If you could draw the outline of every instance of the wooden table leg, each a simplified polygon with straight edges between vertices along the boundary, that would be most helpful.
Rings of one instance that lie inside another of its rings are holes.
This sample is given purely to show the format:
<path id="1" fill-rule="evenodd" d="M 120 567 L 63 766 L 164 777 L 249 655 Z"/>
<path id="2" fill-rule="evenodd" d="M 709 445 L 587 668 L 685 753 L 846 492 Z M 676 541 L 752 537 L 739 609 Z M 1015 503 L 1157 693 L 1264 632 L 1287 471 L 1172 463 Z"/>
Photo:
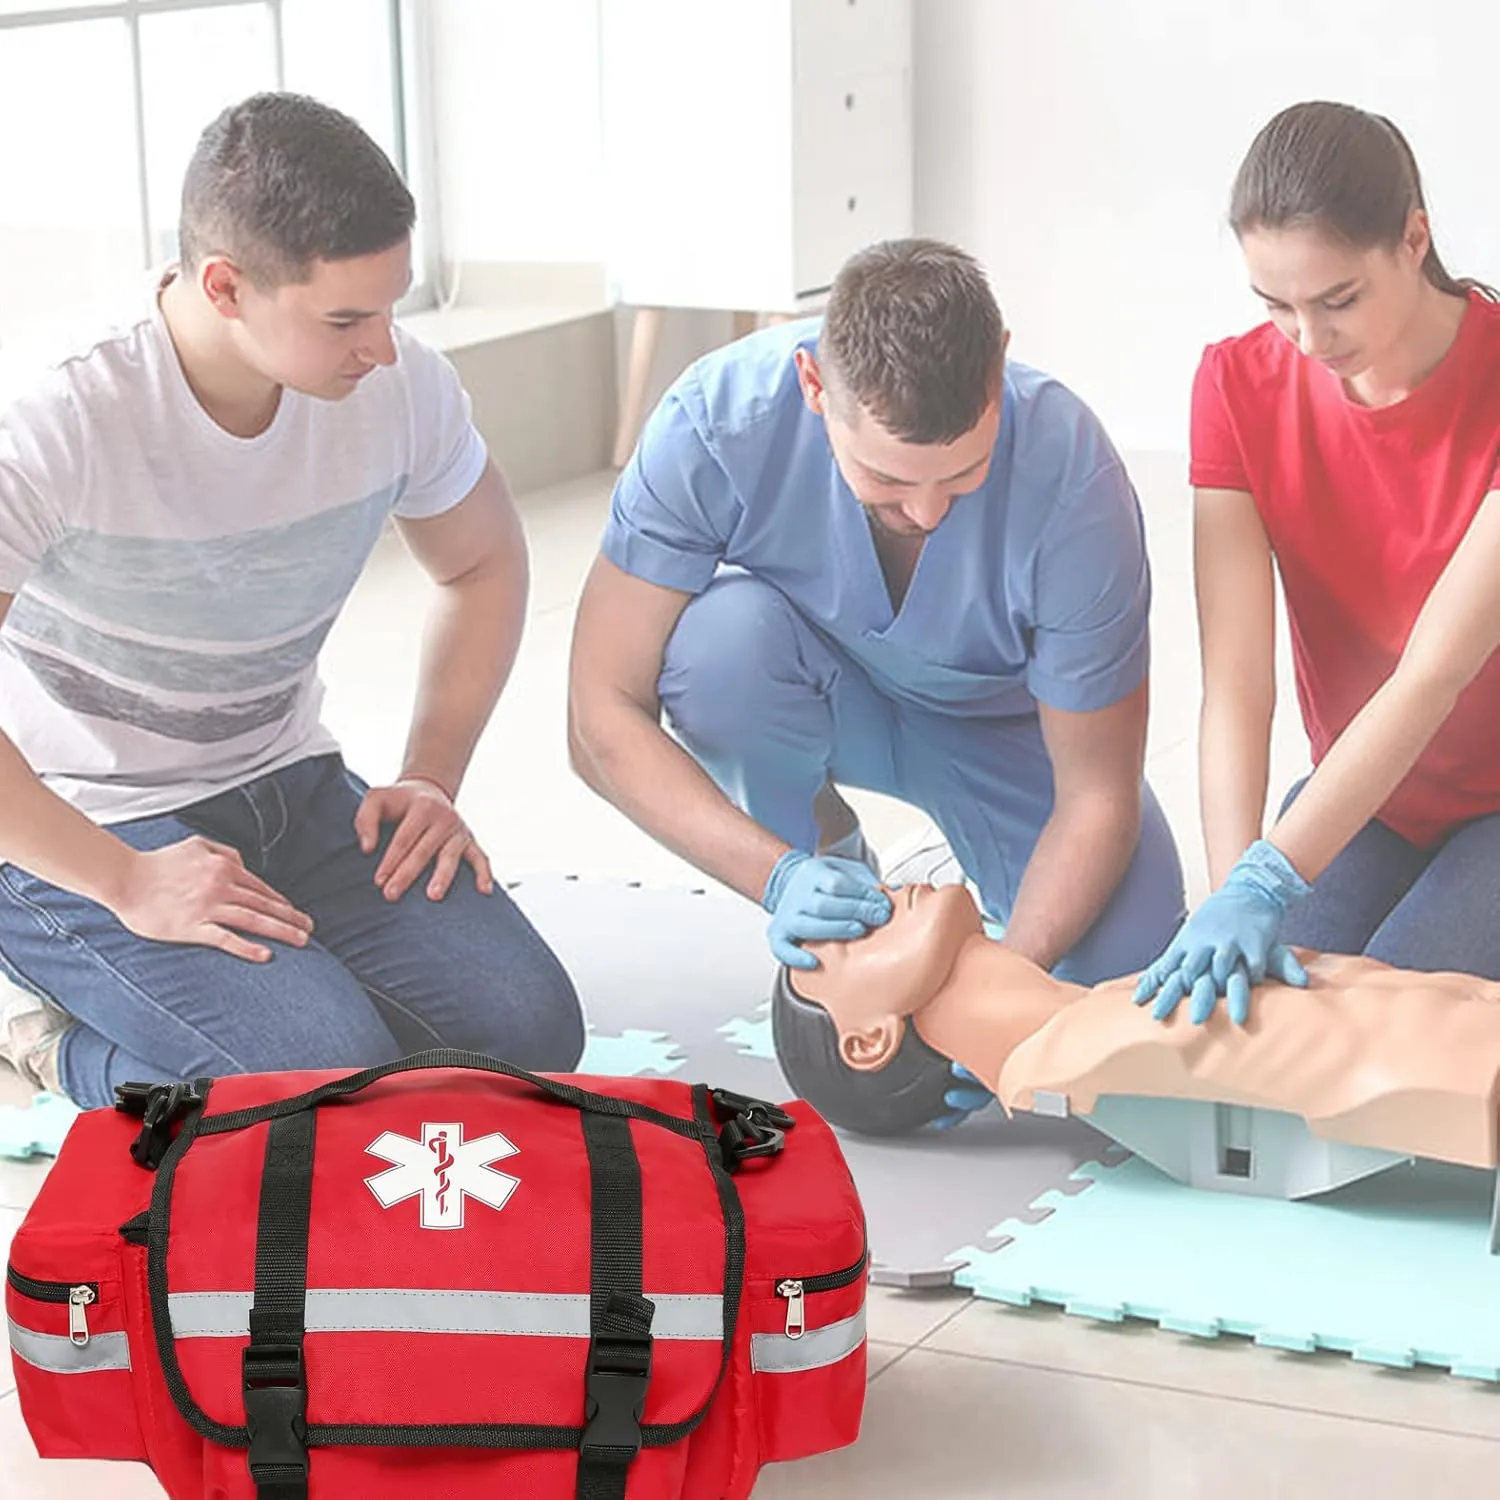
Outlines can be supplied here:
<path id="1" fill-rule="evenodd" d="M 615 468 L 623 468 L 630 458 L 645 416 L 645 407 L 651 374 L 659 344 L 665 310 L 658 307 L 641 307 L 634 312 L 626 378 L 618 409 L 618 422 L 612 460 Z"/>

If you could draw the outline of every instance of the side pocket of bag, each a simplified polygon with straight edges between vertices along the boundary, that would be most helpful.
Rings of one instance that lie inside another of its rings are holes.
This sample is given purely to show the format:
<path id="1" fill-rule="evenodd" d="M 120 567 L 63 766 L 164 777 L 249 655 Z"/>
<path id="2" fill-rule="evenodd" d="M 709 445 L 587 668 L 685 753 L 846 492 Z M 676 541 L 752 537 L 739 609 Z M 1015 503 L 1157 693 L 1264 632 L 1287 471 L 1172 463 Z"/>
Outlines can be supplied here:
<path id="1" fill-rule="evenodd" d="M 865 1324 L 866 1275 L 862 1263 L 856 1277 L 785 1278 L 769 1286 L 760 1286 L 746 1310 L 750 1331 L 750 1371 L 757 1409 L 762 1462 L 792 1461 L 852 1444 L 859 1435 L 866 1393 L 867 1351 Z"/>
<path id="2" fill-rule="evenodd" d="M 47 1267 L 8 1265 L 5 1296 L 9 1338 L 21 1411 L 39 1454 L 45 1458 L 145 1460 L 146 1455 L 132 1388 L 133 1356 L 125 1312 L 120 1244 L 102 1242 L 70 1248 Z"/>

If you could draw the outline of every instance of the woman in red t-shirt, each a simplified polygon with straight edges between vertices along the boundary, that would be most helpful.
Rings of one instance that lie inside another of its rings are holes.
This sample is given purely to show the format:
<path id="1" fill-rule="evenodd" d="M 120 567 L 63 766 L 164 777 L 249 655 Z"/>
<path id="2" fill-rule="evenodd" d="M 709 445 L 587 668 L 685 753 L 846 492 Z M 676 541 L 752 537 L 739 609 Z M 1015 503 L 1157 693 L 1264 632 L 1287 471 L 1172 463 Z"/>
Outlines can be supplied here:
<path id="1" fill-rule="evenodd" d="M 1464 970 L 1500 980 L 1500 395 L 1500 309 L 1491 290 L 1450 276 L 1434 247 L 1413 151 L 1389 120 L 1344 105 L 1308 102 L 1283 111 L 1256 138 L 1234 184 L 1230 219 L 1270 322 L 1206 350 L 1194 388 L 1192 434 L 1196 577 L 1205 684 L 1200 737 L 1201 804 L 1213 891 L 1141 980 L 1136 999 L 1164 1017 L 1188 994 L 1194 1019 L 1205 1020 L 1223 994 L 1232 1018 L 1245 1020 L 1251 985 L 1268 976 L 1301 985 L 1307 978 L 1286 944 L 1371 956 L 1405 968 Z M 1288 796 L 1277 822 L 1262 839 L 1275 682 L 1273 563 L 1282 580 L 1294 648 L 1297 688 L 1316 770 Z"/>

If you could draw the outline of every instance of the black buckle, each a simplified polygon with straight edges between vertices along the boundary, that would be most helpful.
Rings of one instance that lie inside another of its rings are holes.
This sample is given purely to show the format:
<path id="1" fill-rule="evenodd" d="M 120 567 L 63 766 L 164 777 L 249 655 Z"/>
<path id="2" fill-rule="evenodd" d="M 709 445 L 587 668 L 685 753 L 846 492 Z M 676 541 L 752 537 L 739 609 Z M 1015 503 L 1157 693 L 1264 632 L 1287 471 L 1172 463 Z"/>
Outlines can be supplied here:
<path id="1" fill-rule="evenodd" d="M 173 1128 L 190 1110 L 202 1104 L 203 1098 L 190 1084 L 180 1081 L 171 1083 L 150 1083 L 128 1082 L 116 1086 L 116 1110 L 143 1120 L 142 1129 L 130 1149 L 131 1158 L 143 1168 L 154 1171 L 159 1165 L 171 1143 Z"/>
<path id="2" fill-rule="evenodd" d="M 115 1107 L 117 1111 L 139 1118 L 144 1115 L 147 1103 L 153 1090 L 161 1086 L 155 1083 L 125 1082 L 115 1086 Z"/>
<path id="3" fill-rule="evenodd" d="M 768 1102 L 725 1089 L 712 1089 L 709 1096 L 723 1114 L 757 1119 L 765 1125 L 784 1131 L 795 1128 L 796 1119 L 785 1110 Z"/>
<path id="4" fill-rule="evenodd" d="M 296 1345 L 249 1345 L 243 1352 L 243 1392 L 249 1448 L 248 1462 L 252 1476 L 267 1468 L 308 1470 L 305 1417 L 307 1394 L 305 1367 L 301 1348 Z"/>
<path id="5" fill-rule="evenodd" d="M 718 1140 L 724 1167 L 733 1174 L 747 1160 L 777 1156 L 785 1147 L 785 1132 L 768 1123 L 765 1118 L 756 1112 L 737 1115 L 726 1123 L 719 1132 Z"/>
<path id="6" fill-rule="evenodd" d="M 595 1450 L 610 1449 L 610 1459 L 633 1460 L 643 1445 L 641 1422 L 652 1365 L 652 1339 L 613 1335 L 596 1335 L 590 1342 L 586 1379 L 586 1422 L 580 1448 L 585 1457 Z"/>

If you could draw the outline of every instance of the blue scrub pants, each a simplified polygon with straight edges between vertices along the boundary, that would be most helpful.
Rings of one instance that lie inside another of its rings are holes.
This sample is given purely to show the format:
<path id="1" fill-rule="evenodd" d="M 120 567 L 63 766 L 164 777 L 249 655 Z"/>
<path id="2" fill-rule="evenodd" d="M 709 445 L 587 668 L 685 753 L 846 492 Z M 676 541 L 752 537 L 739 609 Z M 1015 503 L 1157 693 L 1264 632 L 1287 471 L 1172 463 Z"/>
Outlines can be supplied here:
<path id="1" fill-rule="evenodd" d="M 1052 773 L 1037 716 L 975 719 L 919 707 L 881 692 L 861 668 L 810 625 L 776 588 L 746 574 L 725 574 L 687 606 L 666 649 L 658 691 L 674 733 L 730 798 L 750 816 L 793 846 L 812 852 L 818 843 L 813 801 L 827 780 L 898 797 L 927 813 L 947 837 L 966 875 L 978 886 L 986 912 L 1002 922 L 1009 916 L 1027 862 L 1054 803 Z M 1133 860 L 1107 909 L 1053 972 L 1088 985 L 1146 967 L 1169 944 L 1186 912 L 1182 872 L 1172 835 L 1153 793 L 1143 784 L 1142 831 Z"/>

